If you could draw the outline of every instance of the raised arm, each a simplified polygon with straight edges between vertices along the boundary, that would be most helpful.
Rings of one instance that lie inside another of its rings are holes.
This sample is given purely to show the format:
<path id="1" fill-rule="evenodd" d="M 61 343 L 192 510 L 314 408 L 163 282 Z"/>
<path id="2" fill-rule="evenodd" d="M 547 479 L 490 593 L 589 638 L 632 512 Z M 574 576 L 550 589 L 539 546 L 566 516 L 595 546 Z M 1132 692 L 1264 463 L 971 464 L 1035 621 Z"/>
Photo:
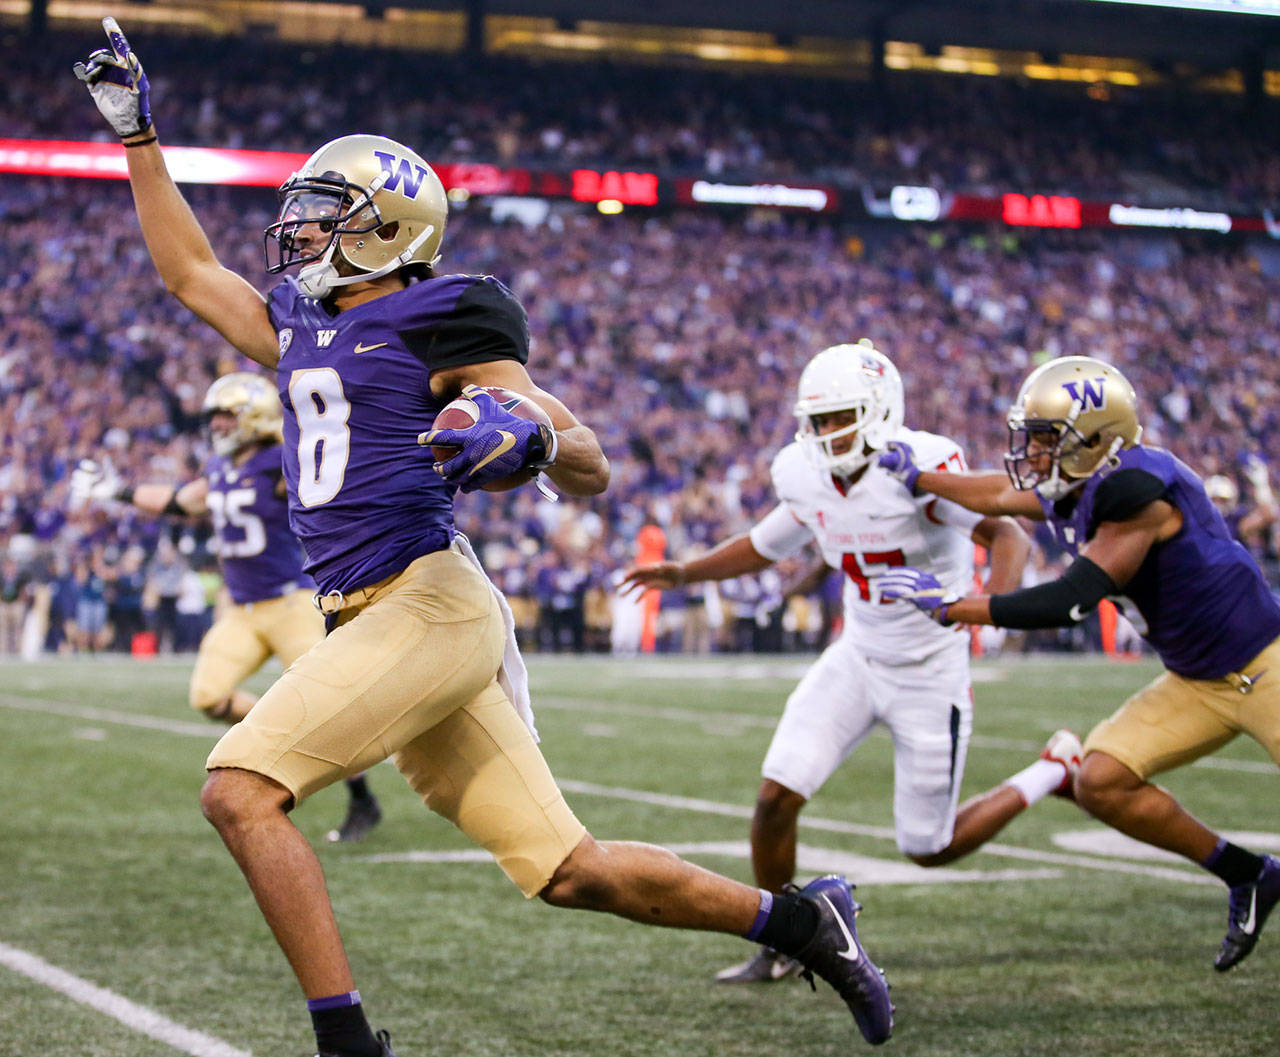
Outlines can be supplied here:
<path id="1" fill-rule="evenodd" d="M 220 264 L 203 230 L 167 170 L 151 117 L 148 81 L 139 61 L 113 18 L 102 19 L 111 47 L 94 52 L 85 63 L 76 63 L 75 73 L 87 86 L 100 111 L 120 137 L 125 148 L 135 206 L 147 248 L 165 287 L 196 315 L 215 328 L 232 346 L 264 366 L 274 368 L 278 360 L 278 343 L 262 297 L 249 282 Z"/>
<path id="2" fill-rule="evenodd" d="M 989 556 L 989 572 L 986 588 L 987 594 L 997 594 L 1010 591 L 1020 586 L 1031 546 L 1030 538 L 1011 517 L 984 517 L 972 530 L 972 540 L 987 549 Z"/>

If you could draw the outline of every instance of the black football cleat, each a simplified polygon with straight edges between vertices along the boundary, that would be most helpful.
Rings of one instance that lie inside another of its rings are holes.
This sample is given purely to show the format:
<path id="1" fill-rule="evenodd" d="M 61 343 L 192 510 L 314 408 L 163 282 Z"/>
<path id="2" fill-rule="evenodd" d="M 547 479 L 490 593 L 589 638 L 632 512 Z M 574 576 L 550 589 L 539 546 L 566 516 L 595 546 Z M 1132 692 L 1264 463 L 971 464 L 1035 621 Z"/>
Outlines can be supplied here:
<path id="1" fill-rule="evenodd" d="M 390 1045 L 390 1038 L 389 1033 L 385 1030 L 379 1030 L 375 1035 L 375 1039 L 382 1046 L 378 1057 L 397 1057 Z M 317 1057 L 349 1057 L 349 1055 L 334 1053 L 327 1051 L 321 1051 L 314 1056 Z"/>
<path id="2" fill-rule="evenodd" d="M 809 883 L 798 893 L 815 905 L 819 912 L 819 923 L 815 936 L 794 956 L 804 967 L 803 975 L 812 985 L 815 973 L 832 986 L 846 1003 L 866 1041 L 874 1045 L 884 1043 L 892 1034 L 894 1009 L 889 996 L 889 986 L 882 971 L 869 958 L 858 940 L 855 919 L 862 907 L 852 899 L 851 886 L 839 875 L 827 875 Z"/>
<path id="3" fill-rule="evenodd" d="M 339 828 L 328 832 L 326 839 L 330 842 L 354 843 L 362 841 L 381 822 L 382 814 L 378 801 L 372 797 L 351 800 L 346 817 Z"/>
<path id="4" fill-rule="evenodd" d="M 1215 970 L 1226 971 L 1247 957 L 1256 944 L 1267 917 L 1280 899 L 1280 861 L 1269 855 L 1263 855 L 1263 870 L 1254 881 L 1230 888 L 1229 902 L 1228 929 L 1214 964 Z"/>

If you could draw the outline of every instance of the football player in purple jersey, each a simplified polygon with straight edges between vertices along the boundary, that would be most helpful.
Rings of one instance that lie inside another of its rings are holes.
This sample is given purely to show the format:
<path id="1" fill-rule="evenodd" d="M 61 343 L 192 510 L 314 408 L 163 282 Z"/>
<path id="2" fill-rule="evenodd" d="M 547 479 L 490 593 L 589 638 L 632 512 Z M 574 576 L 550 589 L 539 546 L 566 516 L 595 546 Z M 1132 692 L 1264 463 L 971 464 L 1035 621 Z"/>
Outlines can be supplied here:
<path id="1" fill-rule="evenodd" d="M 1012 446 L 1005 458 L 1008 474 L 942 474 L 921 470 L 908 446 L 894 445 L 879 461 L 914 493 L 931 492 L 988 515 L 1014 514 L 1044 521 L 1075 561 L 1056 581 L 1008 593 L 954 598 L 929 574 L 917 569 L 895 569 L 893 593 L 946 625 L 956 622 L 1026 629 L 1051 628 L 1081 621 L 1106 597 L 1115 596 L 1167 670 L 1089 733 L 1073 792 L 1081 808 L 1129 836 L 1186 857 L 1217 876 L 1229 887 L 1228 928 L 1214 965 L 1223 972 L 1250 954 L 1268 915 L 1280 899 L 1280 860 L 1241 848 L 1207 828 L 1150 779 L 1212 753 L 1242 732 L 1250 735 L 1280 764 L 1280 607 L 1245 548 L 1233 538 L 1197 475 L 1167 451 L 1142 445 L 1134 390 L 1115 367 L 1093 358 L 1074 356 L 1050 361 L 1029 374 L 1007 416 Z"/>
<path id="2" fill-rule="evenodd" d="M 322 146 L 282 188 L 279 217 L 266 232 L 269 272 L 302 266 L 263 297 L 248 281 L 223 267 L 167 170 L 151 118 L 147 77 L 114 20 L 103 19 L 110 44 L 75 69 L 123 143 L 143 237 L 165 287 L 245 355 L 278 373 L 291 527 L 303 543 L 330 633 L 289 669 L 212 751 L 201 804 L 244 874 L 307 999 L 321 1057 L 394 1057 L 386 1031 L 372 1032 L 363 1013 L 315 852 L 287 818 L 292 807 L 321 788 L 390 756 L 423 801 L 489 851 L 522 892 L 552 905 L 609 912 L 639 922 L 736 934 L 793 955 L 840 994 L 868 1042 L 884 1042 L 894 1026 L 887 984 L 858 941 L 850 885 L 834 874 L 777 896 L 695 866 L 652 844 L 596 841 L 568 808 L 538 748 L 507 607 L 452 524 L 454 496 L 525 469 L 540 469 L 565 493 L 588 496 L 605 490 L 610 469 L 594 433 L 530 377 L 528 318 L 510 291 L 491 276 L 438 275 L 435 268 L 448 211 L 442 185 L 426 162 L 402 144 L 372 135 L 346 136 Z M 552 418 L 551 428 L 514 416 L 478 387 L 500 385 L 534 399 Z M 465 391 L 479 409 L 478 421 L 466 430 L 431 429 L 437 411 Z M 437 467 L 431 444 L 461 449 Z"/>
<path id="3" fill-rule="evenodd" d="M 211 548 L 217 553 L 230 601 L 201 640 L 189 686 L 189 706 L 212 719 L 230 724 L 242 721 L 258 698 L 240 685 L 274 655 L 286 668 L 324 637 L 324 621 L 313 603 L 315 584 L 303 570 L 303 553 L 289 526 L 281 453 L 282 409 L 273 383 L 259 375 L 239 371 L 217 379 L 209 389 L 202 406 L 213 451 L 201 476 L 180 486 L 160 483 L 124 484 L 107 464 L 84 462 L 71 474 L 70 491 L 73 503 L 118 501 L 153 515 L 210 518 L 215 529 Z M 350 796 L 346 818 L 329 838 L 340 841 L 361 841 L 381 819 L 381 809 L 362 774 L 346 779 Z"/>

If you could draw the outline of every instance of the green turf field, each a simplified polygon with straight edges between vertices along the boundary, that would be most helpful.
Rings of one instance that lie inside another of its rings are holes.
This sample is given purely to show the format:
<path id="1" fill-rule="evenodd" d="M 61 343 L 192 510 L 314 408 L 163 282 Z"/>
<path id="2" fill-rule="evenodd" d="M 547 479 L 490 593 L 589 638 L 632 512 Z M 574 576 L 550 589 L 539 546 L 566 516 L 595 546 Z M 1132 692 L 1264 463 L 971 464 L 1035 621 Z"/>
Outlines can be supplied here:
<path id="1" fill-rule="evenodd" d="M 217 732 L 185 708 L 186 662 L 111 660 L 0 666 L 0 1057 L 295 1057 L 313 1052 L 301 997 L 240 876 L 196 806 L 204 758 Z M 898 856 L 891 837 L 890 744 L 877 734 L 813 801 L 802 833 L 804 874 L 842 868 L 860 884 L 862 938 L 893 984 L 898 1029 L 885 1051 L 906 1055 L 1168 1055 L 1172 1057 L 1271 1054 L 1280 1035 L 1280 924 L 1273 922 L 1252 958 L 1230 975 L 1210 969 L 1225 923 L 1225 890 L 1197 870 L 1124 848 L 1070 804 L 1049 798 L 1011 824 L 998 843 L 941 873 L 916 870 Z M 749 950 L 735 938 L 652 929 L 525 902 L 494 865 L 468 855 L 467 841 L 421 807 L 388 764 L 370 775 L 387 817 L 364 845 L 322 844 L 345 807 L 342 789 L 328 789 L 296 811 L 296 822 L 319 847 L 358 983 L 375 1026 L 390 1028 L 399 1057 L 842 1055 L 867 1050 L 839 999 L 795 981 L 749 990 L 711 984 L 710 975 Z M 772 724 L 804 661 L 733 658 L 626 661 L 530 658 L 543 748 L 577 812 L 595 834 L 671 844 L 713 868 L 747 881 L 747 820 Z M 979 664 L 975 731 L 963 792 L 976 793 L 1028 763 L 1058 725 L 1084 730 L 1154 672 L 1153 665 L 1045 660 Z M 1280 850 L 1277 773 L 1254 743 L 1240 740 L 1207 761 L 1166 777 L 1169 788 L 1212 826 L 1251 833 L 1254 848 Z"/>

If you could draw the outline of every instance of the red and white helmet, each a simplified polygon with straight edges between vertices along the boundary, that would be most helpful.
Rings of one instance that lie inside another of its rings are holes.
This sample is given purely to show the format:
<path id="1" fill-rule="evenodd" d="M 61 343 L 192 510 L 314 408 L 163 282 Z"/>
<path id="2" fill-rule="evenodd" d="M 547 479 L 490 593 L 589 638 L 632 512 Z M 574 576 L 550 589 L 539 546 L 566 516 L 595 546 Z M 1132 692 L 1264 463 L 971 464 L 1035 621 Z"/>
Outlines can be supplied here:
<path id="1" fill-rule="evenodd" d="M 799 423 L 796 437 L 814 464 L 838 476 L 849 476 L 869 463 L 874 452 L 883 449 L 902 427 L 904 419 L 904 397 L 902 380 L 896 366 L 865 337 L 857 343 L 832 346 L 817 353 L 802 372 L 794 411 Z M 848 410 L 857 411 L 856 421 L 832 432 L 820 434 L 814 425 L 813 416 Z M 831 442 L 853 435 L 855 441 L 847 452 L 836 453 Z"/>

